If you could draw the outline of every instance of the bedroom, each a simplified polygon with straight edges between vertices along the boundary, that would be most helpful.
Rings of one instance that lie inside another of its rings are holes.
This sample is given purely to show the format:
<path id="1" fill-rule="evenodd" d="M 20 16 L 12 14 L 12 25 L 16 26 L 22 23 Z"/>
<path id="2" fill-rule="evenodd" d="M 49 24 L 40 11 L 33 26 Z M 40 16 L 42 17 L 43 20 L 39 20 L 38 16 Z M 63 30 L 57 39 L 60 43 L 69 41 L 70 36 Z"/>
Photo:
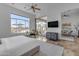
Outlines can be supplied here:
<path id="1" fill-rule="evenodd" d="M 40 55 L 38 56 L 43 55 L 62 55 L 63 47 L 57 46 L 52 47 L 52 49 L 54 49 L 54 51 L 52 51 L 52 54 L 49 48 L 51 48 L 51 47 L 46 48 L 46 46 L 53 46 L 52 44 L 48 44 L 42 41 L 41 42 L 38 38 L 34 38 L 37 36 L 34 35 L 33 37 L 29 38 L 26 32 L 29 31 L 27 32 L 32 31 L 34 31 L 36 27 L 35 27 L 36 25 L 35 20 L 34 16 L 35 17 L 34 13 L 25 12 L 24 10 L 21 10 L 15 7 L 19 6 L 17 7 L 19 7 L 23 5 L 23 6 L 22 8 L 26 7 L 24 5 L 26 5 L 22 3 L 18 4 L 12 3 L 6 4 L 8 3 L 4 3 L 0 4 L 0 9 L 1 7 L 0 12 L 0 20 L 1 18 L 0 23 L 1 24 L 0 27 L 1 27 L 0 31 L 1 43 L 2 45 L 0 47 L 1 47 L 1 51 L 0 55 L 3 56 L 13 56 L 24 55 L 26 56 L 31 55 L 35 55 L 35 53 L 40 51 L 39 50 L 41 47 L 41 51 L 45 51 L 41 53 L 41 52 L 36 54 L 36 55 Z M 42 20 L 40 21 L 36 21 L 38 22 L 39 25 L 39 22 L 44 23 L 44 24 L 46 24 L 46 20 L 43 20 L 43 22 L 42 21 Z M 30 43 L 29 46 L 27 46 L 28 44 L 25 43 Z M 62 52 L 57 51 L 58 49 Z M 56 49 L 56 51 L 54 54 L 53 52 L 55 51 Z M 48 18 L 46 17 L 41 17 L 44 18 Z M 46 52 L 47 50 L 50 52 Z M 41 36 L 41 35 L 39 32 L 40 36 Z M 25 40 L 26 38 L 27 40 L 27 41 Z M 46 49 L 44 49 L 45 46 Z M 22 48 L 20 47 L 23 46 Z M 24 53 L 27 52 L 26 54 Z M 30 5 L 32 5 L 31 3 Z M 32 33 L 31 35 L 33 35 Z M 11 6 L 12 5 L 14 6 Z M 45 34 L 44 35 L 45 37 Z M 44 47 L 43 46 L 44 44 Z M 34 51 L 31 51 L 32 50 Z M 17 52 L 14 52 L 15 51 Z"/>
<path id="2" fill-rule="evenodd" d="M 64 44 L 63 40 L 59 42 L 56 40 L 63 39 L 65 40 L 66 38 L 63 38 L 61 35 L 61 23 L 62 25 L 61 18 L 61 14 L 62 12 L 76 8 L 78 8 L 79 4 L 74 4 L 76 3 L 71 4 L 63 3 L 49 3 L 51 4 L 47 3 L 36 3 L 38 4 L 32 3 L 34 4 L 30 3 L 4 3 L 0 4 L 0 31 L 1 43 L 2 45 L 0 46 L 1 48 L 0 53 L 1 51 L 0 55 L 3 56 L 27 56 L 31 55 L 36 56 L 57 56 L 74 55 L 74 53 L 73 52 L 69 50 L 65 50 L 63 46 L 60 46 Z M 55 27 L 57 28 L 48 28 L 48 22 L 52 22 L 50 21 L 56 21 L 56 25 L 57 24 L 59 25 Z M 70 44 L 72 41 L 67 40 L 68 44 L 67 42 L 66 45 Z M 46 40 L 48 39 L 52 39 L 52 37 L 54 41 Z M 67 38 L 69 39 L 70 39 L 72 38 Z M 74 44 L 73 42 L 72 44 Z"/>

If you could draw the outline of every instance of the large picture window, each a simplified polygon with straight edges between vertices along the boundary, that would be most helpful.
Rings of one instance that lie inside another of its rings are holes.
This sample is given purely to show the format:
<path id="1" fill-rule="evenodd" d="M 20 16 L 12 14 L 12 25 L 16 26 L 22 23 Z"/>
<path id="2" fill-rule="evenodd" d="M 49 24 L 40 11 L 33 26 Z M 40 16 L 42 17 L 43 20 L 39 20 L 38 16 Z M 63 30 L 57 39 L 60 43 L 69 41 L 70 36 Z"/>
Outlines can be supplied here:
<path id="1" fill-rule="evenodd" d="M 13 14 L 10 14 L 11 18 L 11 32 L 16 33 L 23 33 L 29 31 L 29 22 L 30 24 L 29 19 L 30 18 L 26 17 Z"/>

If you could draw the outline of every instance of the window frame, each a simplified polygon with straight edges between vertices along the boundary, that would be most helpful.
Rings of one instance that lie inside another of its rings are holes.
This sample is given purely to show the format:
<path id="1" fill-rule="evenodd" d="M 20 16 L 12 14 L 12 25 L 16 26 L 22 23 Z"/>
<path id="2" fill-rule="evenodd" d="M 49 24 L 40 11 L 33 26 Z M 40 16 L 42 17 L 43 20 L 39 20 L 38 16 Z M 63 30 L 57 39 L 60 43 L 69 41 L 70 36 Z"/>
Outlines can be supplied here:
<path id="1" fill-rule="evenodd" d="M 14 19 L 15 19 L 16 23 L 17 24 L 18 24 L 18 20 L 24 21 L 24 26 L 25 24 L 24 28 L 27 28 L 26 25 L 27 21 L 28 22 L 28 30 L 30 30 L 30 18 L 25 16 L 19 15 L 12 13 L 10 13 L 10 21 L 11 25 L 10 23 L 11 26 L 12 24 L 11 20 Z M 21 19 L 17 18 L 13 18 L 12 19 L 11 14 L 21 17 L 27 18 L 28 20 Z M 10 31 L 11 29 L 11 33 L 26 33 L 24 32 L 18 32 L 18 27 L 16 25 L 17 30 L 16 28 L 16 32 L 12 32 L 11 28 L 12 30 L 12 26 L 9 27 L 11 27 Z"/>

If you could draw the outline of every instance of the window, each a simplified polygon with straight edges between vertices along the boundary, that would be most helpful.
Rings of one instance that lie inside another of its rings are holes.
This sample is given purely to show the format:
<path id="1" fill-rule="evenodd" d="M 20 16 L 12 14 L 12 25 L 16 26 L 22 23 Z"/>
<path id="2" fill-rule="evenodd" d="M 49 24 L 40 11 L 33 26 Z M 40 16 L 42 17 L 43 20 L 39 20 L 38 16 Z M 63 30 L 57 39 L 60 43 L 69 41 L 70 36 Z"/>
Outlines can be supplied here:
<path id="1" fill-rule="evenodd" d="M 29 18 L 27 17 L 25 17 L 13 14 L 10 14 L 11 18 L 11 32 L 16 33 L 23 33 L 29 31 Z"/>

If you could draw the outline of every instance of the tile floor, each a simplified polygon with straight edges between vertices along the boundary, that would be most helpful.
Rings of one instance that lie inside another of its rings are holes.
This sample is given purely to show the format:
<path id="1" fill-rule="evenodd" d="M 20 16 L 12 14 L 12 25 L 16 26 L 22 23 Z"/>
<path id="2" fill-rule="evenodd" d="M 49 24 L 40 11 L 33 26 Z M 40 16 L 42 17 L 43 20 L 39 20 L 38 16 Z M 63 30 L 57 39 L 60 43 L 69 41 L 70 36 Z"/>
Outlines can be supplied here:
<path id="1" fill-rule="evenodd" d="M 63 40 L 57 41 L 52 41 L 48 40 L 44 37 L 38 37 L 38 40 L 41 40 L 45 42 L 57 45 L 64 47 L 64 56 L 79 56 L 79 38 L 75 39 L 75 41 L 67 41 Z"/>
<path id="2" fill-rule="evenodd" d="M 65 47 L 64 48 L 64 56 L 79 56 L 79 38 L 76 38 L 78 39 L 74 39 L 76 40 L 72 42 L 73 41 L 63 41 L 65 40 L 59 41 L 46 41 L 49 43 L 55 44 L 61 46 Z"/>

